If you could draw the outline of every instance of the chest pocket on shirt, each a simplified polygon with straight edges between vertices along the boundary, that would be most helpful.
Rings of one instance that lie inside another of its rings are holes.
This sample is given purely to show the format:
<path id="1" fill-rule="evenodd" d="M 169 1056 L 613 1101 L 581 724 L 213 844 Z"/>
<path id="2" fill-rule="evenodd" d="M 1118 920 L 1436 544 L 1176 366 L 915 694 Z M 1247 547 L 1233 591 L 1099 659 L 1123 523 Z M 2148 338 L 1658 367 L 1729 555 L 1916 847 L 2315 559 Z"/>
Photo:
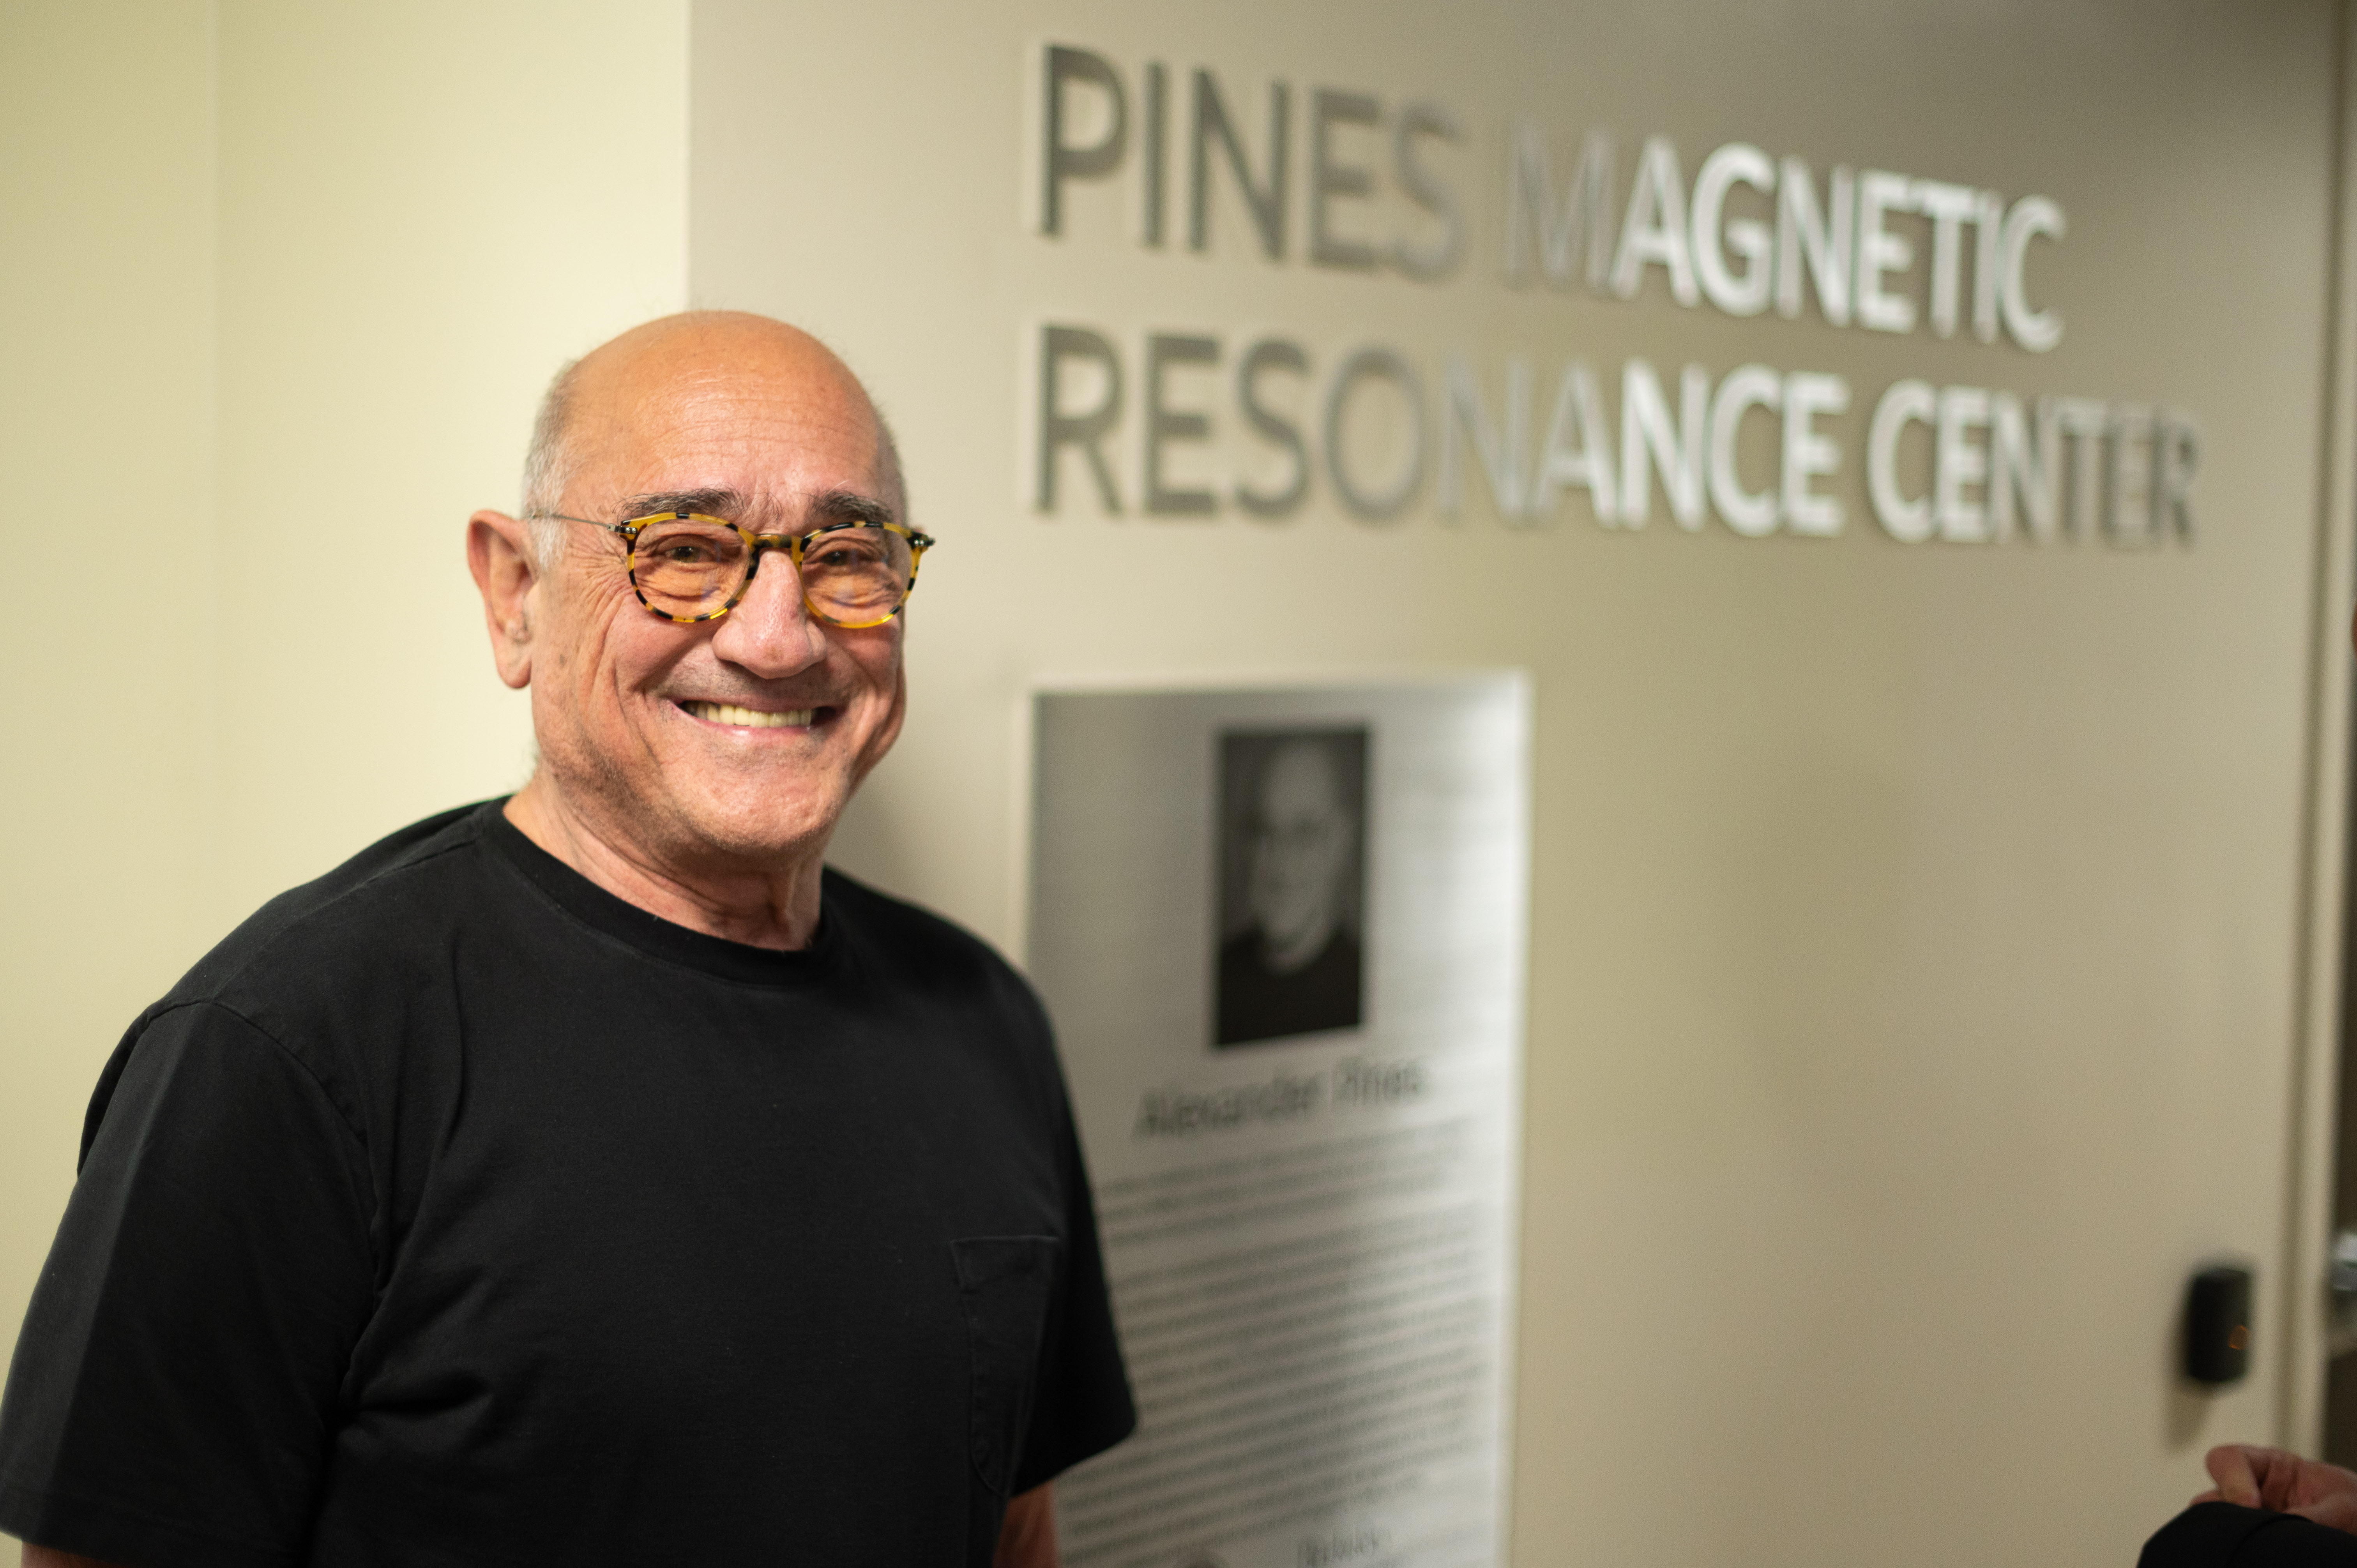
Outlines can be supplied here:
<path id="1" fill-rule="evenodd" d="M 1007 1497 L 1029 1422 L 1040 1342 L 1061 1241 L 1050 1236 L 1016 1236 L 962 1239 L 950 1243 L 957 1272 L 971 1357 L 971 1456 L 978 1476 L 994 1495 Z"/>

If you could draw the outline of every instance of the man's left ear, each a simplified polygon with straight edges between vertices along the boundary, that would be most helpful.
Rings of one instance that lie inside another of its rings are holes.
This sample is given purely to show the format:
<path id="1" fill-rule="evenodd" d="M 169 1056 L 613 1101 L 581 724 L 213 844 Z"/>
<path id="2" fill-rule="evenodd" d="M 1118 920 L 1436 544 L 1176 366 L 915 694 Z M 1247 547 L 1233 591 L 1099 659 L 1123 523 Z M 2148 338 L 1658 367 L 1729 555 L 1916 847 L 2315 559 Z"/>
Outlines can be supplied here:
<path id="1" fill-rule="evenodd" d="M 480 593 L 496 667 L 502 682 L 518 690 L 529 684 L 531 671 L 532 617 L 540 576 L 534 559 L 530 524 L 506 514 L 488 510 L 476 512 L 468 521 L 466 547 L 468 567 Z"/>

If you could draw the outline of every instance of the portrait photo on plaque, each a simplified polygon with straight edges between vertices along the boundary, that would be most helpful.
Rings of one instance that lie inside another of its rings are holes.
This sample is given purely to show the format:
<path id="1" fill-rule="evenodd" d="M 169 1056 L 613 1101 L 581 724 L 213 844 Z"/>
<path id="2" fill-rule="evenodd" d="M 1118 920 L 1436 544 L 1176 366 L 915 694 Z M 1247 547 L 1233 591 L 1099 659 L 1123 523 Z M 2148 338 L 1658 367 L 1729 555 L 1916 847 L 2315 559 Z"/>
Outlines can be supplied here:
<path id="1" fill-rule="evenodd" d="M 1220 921 L 1214 971 L 1213 1045 L 1223 1048 L 1359 1028 L 1364 1016 L 1364 913 L 1368 906 L 1366 836 L 1369 730 L 1364 727 L 1224 731 L 1219 736 L 1217 908 Z"/>

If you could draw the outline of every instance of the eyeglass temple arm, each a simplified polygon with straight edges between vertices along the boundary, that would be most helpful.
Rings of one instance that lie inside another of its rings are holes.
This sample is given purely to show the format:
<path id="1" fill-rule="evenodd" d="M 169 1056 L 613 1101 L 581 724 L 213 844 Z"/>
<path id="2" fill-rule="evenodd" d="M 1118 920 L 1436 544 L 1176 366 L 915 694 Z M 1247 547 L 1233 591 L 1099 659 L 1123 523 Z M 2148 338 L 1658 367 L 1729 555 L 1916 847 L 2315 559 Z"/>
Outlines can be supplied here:
<path id="1" fill-rule="evenodd" d="M 612 524 L 597 520 L 549 511 L 526 513 L 525 521 L 544 518 L 558 521 L 575 521 L 628 537 L 632 535 L 638 531 L 630 524 Z"/>
<path id="2" fill-rule="evenodd" d="M 890 529 L 904 533 L 913 550 L 922 552 L 937 545 L 937 539 L 903 523 L 876 523 L 850 521 L 824 525 L 795 534 L 752 534 L 755 539 L 773 546 L 789 543 L 798 543 L 818 533 L 851 527 L 875 527 Z M 627 538 L 634 538 L 639 530 L 633 523 L 616 524 L 562 513 L 546 512 L 529 514 L 533 517 L 547 517 L 560 521 L 571 521 L 599 528 Z M 661 516 L 683 517 L 688 514 L 671 513 Z"/>

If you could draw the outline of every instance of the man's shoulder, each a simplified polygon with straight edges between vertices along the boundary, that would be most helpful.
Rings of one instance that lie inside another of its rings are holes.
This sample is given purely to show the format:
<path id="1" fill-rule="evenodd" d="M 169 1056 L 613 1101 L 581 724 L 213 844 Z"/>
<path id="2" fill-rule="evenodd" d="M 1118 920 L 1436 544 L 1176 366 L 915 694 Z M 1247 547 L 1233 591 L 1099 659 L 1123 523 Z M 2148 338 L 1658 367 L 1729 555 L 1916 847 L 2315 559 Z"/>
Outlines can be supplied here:
<path id="1" fill-rule="evenodd" d="M 823 901 L 828 917 L 842 921 L 854 940 L 895 962 L 942 964 L 1013 974 L 1010 966 L 986 940 L 952 920 L 915 903 L 884 892 L 830 865 L 823 869 Z"/>
<path id="2" fill-rule="evenodd" d="M 840 920 L 861 961 L 877 966 L 897 984 L 974 997 L 977 992 L 1002 999 L 1029 1017 L 1045 1018 L 1028 984 L 990 943 L 951 919 L 909 901 L 886 894 L 830 865 L 824 872 L 823 897 L 829 918 Z"/>
<path id="3" fill-rule="evenodd" d="M 482 813 L 497 806 L 482 801 L 436 814 L 385 836 L 326 874 L 271 898 L 199 960 L 158 1006 L 201 1001 L 231 1003 L 258 987 L 274 990 L 303 979 L 335 986 L 361 968 L 382 967 L 406 947 L 437 943 L 461 908 L 463 883 L 478 865 Z"/>

